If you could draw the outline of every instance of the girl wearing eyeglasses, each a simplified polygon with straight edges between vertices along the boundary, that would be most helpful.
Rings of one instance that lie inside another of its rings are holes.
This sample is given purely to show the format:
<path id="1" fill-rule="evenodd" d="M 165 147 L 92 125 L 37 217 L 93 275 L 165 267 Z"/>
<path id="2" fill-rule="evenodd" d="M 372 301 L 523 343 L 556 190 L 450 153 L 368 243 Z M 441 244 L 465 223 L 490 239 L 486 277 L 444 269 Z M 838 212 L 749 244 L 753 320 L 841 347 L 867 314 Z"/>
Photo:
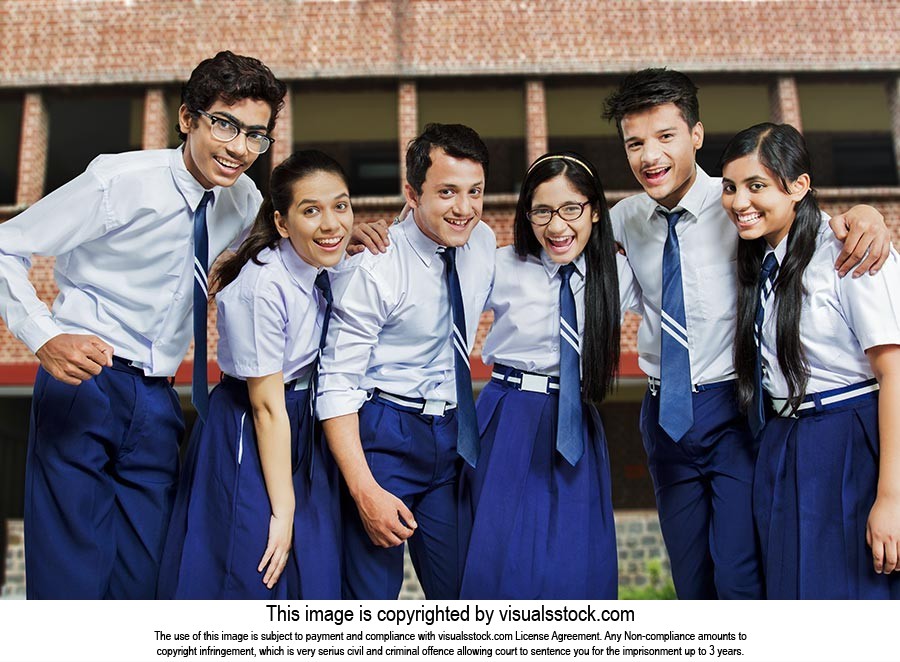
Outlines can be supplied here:
<path id="1" fill-rule="evenodd" d="M 162 598 L 205 599 L 337 599 L 341 598 L 339 523 L 336 468 L 324 444 L 313 432 L 312 402 L 319 350 L 329 321 L 331 295 L 328 268 L 338 265 L 349 241 L 353 219 L 346 177 L 337 162 L 319 151 L 297 151 L 272 171 L 269 196 L 264 200 L 249 235 L 236 254 L 222 263 L 212 279 L 218 307 L 218 360 L 224 377 L 210 396 L 208 423 L 196 425 L 188 448 L 163 558 L 158 595 Z"/>
<path id="2" fill-rule="evenodd" d="M 742 237 L 738 247 L 739 291 L 735 361 L 739 399 L 750 415 L 752 428 L 761 426 L 760 449 L 754 480 L 754 513 L 761 544 L 768 599 L 825 599 L 900 598 L 900 442 L 900 261 L 894 250 L 877 275 L 841 279 L 833 266 L 842 247 L 824 221 L 811 185 L 809 156 L 802 135 L 791 126 L 765 123 L 746 129 L 733 138 L 723 153 L 722 204 Z"/>
<path id="3" fill-rule="evenodd" d="M 527 171 L 515 212 L 514 245 L 497 250 L 495 279 L 488 306 L 494 310 L 494 322 L 483 349 L 484 362 L 493 364 L 492 378 L 479 397 L 477 408 L 481 437 L 481 454 L 475 470 L 465 466 L 461 484 L 462 511 L 461 538 L 469 543 L 461 583 L 461 599 L 615 599 L 617 595 L 617 561 L 606 438 L 594 404 L 601 401 L 612 384 L 618 364 L 621 310 L 639 306 L 631 271 L 624 257 L 616 254 L 606 201 L 594 167 L 572 151 L 542 155 Z"/>

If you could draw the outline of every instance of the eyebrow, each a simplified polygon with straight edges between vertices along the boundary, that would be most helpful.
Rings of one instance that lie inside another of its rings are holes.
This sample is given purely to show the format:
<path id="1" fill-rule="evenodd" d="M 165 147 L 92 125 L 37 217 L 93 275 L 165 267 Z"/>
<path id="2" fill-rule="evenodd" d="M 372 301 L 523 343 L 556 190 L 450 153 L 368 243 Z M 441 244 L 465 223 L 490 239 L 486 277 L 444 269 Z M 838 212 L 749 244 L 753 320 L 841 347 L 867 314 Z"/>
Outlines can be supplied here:
<path id="1" fill-rule="evenodd" d="M 466 186 L 455 183 L 444 182 L 444 183 L 437 184 L 437 188 L 471 188 L 476 187 L 483 186 L 483 180 L 479 180 L 479 181 Z"/>
<path id="2" fill-rule="evenodd" d="M 262 125 L 247 125 L 231 114 L 224 111 L 215 111 L 210 114 L 219 116 L 233 123 L 240 128 L 250 131 L 260 131 L 267 130 L 267 127 Z"/>
<path id="3" fill-rule="evenodd" d="M 315 204 L 321 202 L 317 199 L 304 198 L 298 202 L 296 206 L 300 206 L 306 204 Z M 349 193 L 343 192 L 333 198 L 333 200 L 338 200 L 344 198 L 350 199 Z"/>

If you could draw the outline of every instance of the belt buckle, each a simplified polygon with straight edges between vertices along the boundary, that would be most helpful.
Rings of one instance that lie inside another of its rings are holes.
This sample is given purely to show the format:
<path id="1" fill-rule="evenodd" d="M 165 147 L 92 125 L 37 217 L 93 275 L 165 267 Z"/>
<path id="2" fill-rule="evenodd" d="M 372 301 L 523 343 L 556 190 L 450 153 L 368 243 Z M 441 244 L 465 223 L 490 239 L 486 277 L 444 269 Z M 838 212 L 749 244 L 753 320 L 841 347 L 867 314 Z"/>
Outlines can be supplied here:
<path id="1" fill-rule="evenodd" d="M 447 405 L 447 401 L 434 400 L 426 400 L 422 412 L 423 415 L 440 416 L 444 415 Z"/>
<path id="2" fill-rule="evenodd" d="M 549 377 L 545 375 L 540 375 L 528 373 L 522 373 L 520 386 L 520 390 L 547 394 L 549 391 Z"/>

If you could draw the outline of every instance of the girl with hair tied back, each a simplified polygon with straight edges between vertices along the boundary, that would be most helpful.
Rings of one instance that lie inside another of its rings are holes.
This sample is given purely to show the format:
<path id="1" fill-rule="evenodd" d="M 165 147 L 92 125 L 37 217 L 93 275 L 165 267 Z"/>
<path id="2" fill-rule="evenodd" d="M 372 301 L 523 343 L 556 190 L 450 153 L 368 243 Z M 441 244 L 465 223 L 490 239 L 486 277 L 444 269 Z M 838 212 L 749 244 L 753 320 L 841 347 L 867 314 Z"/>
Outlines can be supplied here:
<path id="1" fill-rule="evenodd" d="M 735 360 L 740 404 L 748 411 L 752 431 L 757 432 L 760 448 L 753 489 L 754 515 L 762 549 L 768 599 L 827 599 L 900 598 L 898 554 L 900 543 L 900 261 L 895 250 L 877 275 L 842 279 L 833 267 L 841 248 L 820 211 L 811 183 L 809 156 L 802 135 L 791 126 L 763 123 L 736 134 L 723 153 L 722 204 L 741 236 L 738 251 L 739 290 Z"/>
<path id="2" fill-rule="evenodd" d="M 350 238 L 353 218 L 346 176 L 336 161 L 320 151 L 297 151 L 272 171 L 269 195 L 264 201 L 249 234 L 235 255 L 222 262 L 212 278 L 218 309 L 218 360 L 224 376 L 211 395 L 207 424 L 197 424 L 190 440 L 164 555 L 158 593 L 161 598 L 202 599 L 337 599 L 341 598 L 339 514 L 336 467 L 315 426 L 311 398 L 315 391 L 319 353 L 327 330 L 332 301 L 328 269 L 339 264 Z"/>

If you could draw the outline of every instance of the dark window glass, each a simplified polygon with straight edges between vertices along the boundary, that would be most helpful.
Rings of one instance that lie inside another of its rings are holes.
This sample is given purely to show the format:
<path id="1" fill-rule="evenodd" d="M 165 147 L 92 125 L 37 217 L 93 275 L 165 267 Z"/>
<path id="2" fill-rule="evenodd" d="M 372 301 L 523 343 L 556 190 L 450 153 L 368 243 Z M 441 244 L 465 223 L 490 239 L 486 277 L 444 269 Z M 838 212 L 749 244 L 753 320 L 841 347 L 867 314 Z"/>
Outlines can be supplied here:
<path id="1" fill-rule="evenodd" d="M 118 93 L 98 92 L 91 94 L 80 91 L 76 93 L 59 92 L 47 95 L 46 101 L 49 117 L 49 138 L 45 192 L 50 192 L 79 175 L 97 155 L 129 151 L 141 148 L 143 95 L 138 93 Z"/>
<path id="2" fill-rule="evenodd" d="M 0 100 L 0 205 L 10 205 L 15 203 L 18 174 L 18 159 L 20 144 L 22 109 L 22 100 Z"/>

